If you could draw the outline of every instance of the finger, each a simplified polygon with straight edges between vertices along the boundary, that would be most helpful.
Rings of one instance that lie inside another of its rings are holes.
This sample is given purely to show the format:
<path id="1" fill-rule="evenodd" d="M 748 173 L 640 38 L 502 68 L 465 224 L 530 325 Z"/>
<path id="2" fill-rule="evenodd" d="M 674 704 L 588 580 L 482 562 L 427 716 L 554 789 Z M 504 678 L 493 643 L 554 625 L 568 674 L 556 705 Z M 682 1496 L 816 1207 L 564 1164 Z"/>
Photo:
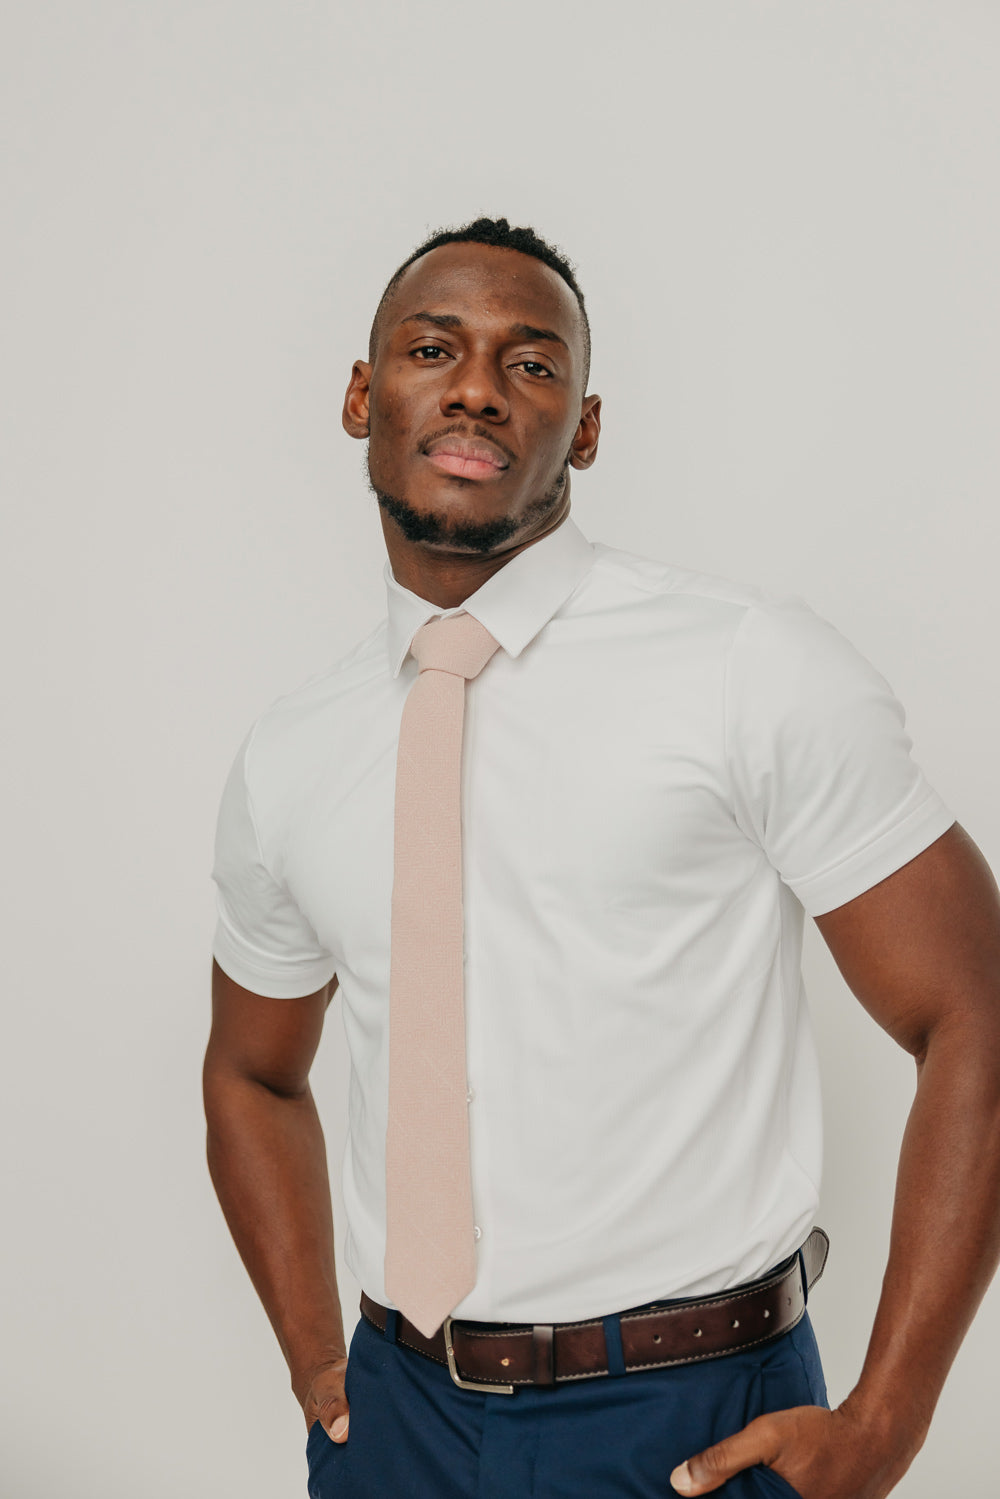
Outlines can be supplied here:
<path id="1" fill-rule="evenodd" d="M 671 1475 L 671 1484 L 678 1493 L 687 1496 L 698 1496 L 712 1492 L 737 1473 L 757 1464 L 770 1462 L 774 1457 L 766 1442 L 767 1423 L 758 1419 L 739 1432 L 706 1450 L 677 1467 Z"/>
<path id="2" fill-rule="evenodd" d="M 337 1443 L 342 1443 L 347 1440 L 349 1424 L 349 1407 L 342 1391 L 323 1400 L 318 1407 L 318 1418 L 331 1440 Z"/>
<path id="3" fill-rule="evenodd" d="M 337 1418 L 329 1429 L 329 1435 L 334 1442 L 341 1443 L 347 1440 L 349 1425 L 349 1413 L 345 1413 Z"/>
<path id="4" fill-rule="evenodd" d="M 345 1387 L 348 1359 L 345 1355 L 320 1368 L 313 1378 L 303 1404 L 307 1427 L 318 1421 L 330 1439 L 338 1444 L 346 1441 L 348 1433 L 349 1407 Z"/>

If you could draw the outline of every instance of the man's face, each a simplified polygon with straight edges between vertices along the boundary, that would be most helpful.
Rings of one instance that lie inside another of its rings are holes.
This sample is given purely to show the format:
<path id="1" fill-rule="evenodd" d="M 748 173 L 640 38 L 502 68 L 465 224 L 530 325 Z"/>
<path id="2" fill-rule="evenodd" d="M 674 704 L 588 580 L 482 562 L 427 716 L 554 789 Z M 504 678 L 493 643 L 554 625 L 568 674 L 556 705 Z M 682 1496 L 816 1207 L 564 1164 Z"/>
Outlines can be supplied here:
<path id="1" fill-rule="evenodd" d="M 445 549 L 487 552 L 517 544 L 547 529 L 568 510 L 569 466 L 588 467 L 596 452 L 598 397 L 583 398 L 584 346 L 580 312 L 572 291 L 550 267 L 520 252 L 461 242 L 431 251 L 408 268 L 384 310 L 374 364 L 356 363 L 345 405 L 344 424 L 354 436 L 369 435 L 368 474 L 379 501 L 411 541 Z"/>

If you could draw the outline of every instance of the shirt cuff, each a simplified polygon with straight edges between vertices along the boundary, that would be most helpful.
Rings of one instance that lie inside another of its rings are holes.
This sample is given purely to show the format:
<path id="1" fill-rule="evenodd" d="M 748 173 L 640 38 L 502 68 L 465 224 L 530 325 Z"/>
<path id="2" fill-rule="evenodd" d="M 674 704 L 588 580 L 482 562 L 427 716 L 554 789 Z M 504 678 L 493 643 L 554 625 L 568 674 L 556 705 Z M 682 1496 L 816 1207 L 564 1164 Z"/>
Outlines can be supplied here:
<path id="1" fill-rule="evenodd" d="M 278 960 L 245 943 L 219 919 L 213 942 L 213 956 L 226 975 L 247 990 L 267 997 L 280 998 L 300 998 L 320 990 L 332 979 L 336 971 L 336 963 L 329 957 L 284 959 Z"/>
<path id="2" fill-rule="evenodd" d="M 787 881 L 809 915 L 815 917 L 837 908 L 873 887 L 916 857 L 954 825 L 956 819 L 934 791 L 929 791 L 925 799 L 900 822 L 863 849 L 816 875 L 802 880 Z"/>

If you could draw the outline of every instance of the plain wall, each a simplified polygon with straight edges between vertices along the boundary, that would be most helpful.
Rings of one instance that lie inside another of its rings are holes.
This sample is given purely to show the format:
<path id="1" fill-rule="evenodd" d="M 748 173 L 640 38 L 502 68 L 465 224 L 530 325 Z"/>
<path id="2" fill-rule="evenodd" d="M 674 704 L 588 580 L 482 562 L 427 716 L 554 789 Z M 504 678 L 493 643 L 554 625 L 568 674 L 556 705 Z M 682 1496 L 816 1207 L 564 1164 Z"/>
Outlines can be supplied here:
<path id="1" fill-rule="evenodd" d="M 271 700 L 344 653 L 384 612 L 381 531 L 362 473 L 363 448 L 340 430 L 341 397 L 384 280 L 428 230 L 486 212 L 533 224 L 574 258 L 588 299 L 605 424 L 599 463 L 574 479 L 574 516 L 592 539 L 803 595 L 877 663 L 907 705 L 919 761 L 996 868 L 1000 846 L 995 774 L 998 509 L 998 7 L 966 0 L 774 0 L 770 3 L 508 0 L 504 7 L 194 0 L 7 0 L 1 21 L 4 497 L 4 1082 L 0 1490 L 19 1499 L 304 1494 L 303 1425 L 277 1345 L 229 1238 L 205 1170 L 199 1075 L 208 1022 L 212 833 L 223 777 L 250 722 Z M 806 960 L 825 1073 L 828 1151 L 822 1216 L 834 1248 L 812 1308 L 835 1400 L 857 1377 L 884 1264 L 896 1152 L 915 1077 L 912 1064 L 863 1016 L 813 932 Z M 992 1492 L 996 1459 L 994 1351 L 1000 1311 L 994 1291 L 959 1357 L 926 1447 L 897 1492 L 907 1499 Z M 344 1141 L 344 1042 L 335 1003 L 315 1072 L 335 1179 Z M 344 1311 L 353 1322 L 359 1287 L 343 1273 Z"/>

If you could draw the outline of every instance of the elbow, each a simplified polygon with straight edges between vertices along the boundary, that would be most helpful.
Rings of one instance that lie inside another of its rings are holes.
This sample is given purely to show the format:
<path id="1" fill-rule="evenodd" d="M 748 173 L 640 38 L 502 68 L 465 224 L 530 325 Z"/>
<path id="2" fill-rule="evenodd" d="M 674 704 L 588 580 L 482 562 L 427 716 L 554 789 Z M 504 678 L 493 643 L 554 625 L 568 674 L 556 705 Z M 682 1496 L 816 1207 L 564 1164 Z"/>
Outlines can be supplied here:
<path id="1" fill-rule="evenodd" d="M 211 1126 L 213 1114 L 240 1112 L 268 1099 L 299 1102 L 309 1095 L 309 1078 L 299 1070 L 285 1069 L 273 1064 L 266 1067 L 254 1067 L 241 1062 L 228 1055 L 218 1054 L 210 1042 L 202 1069 L 202 1089 L 205 1112 Z"/>

